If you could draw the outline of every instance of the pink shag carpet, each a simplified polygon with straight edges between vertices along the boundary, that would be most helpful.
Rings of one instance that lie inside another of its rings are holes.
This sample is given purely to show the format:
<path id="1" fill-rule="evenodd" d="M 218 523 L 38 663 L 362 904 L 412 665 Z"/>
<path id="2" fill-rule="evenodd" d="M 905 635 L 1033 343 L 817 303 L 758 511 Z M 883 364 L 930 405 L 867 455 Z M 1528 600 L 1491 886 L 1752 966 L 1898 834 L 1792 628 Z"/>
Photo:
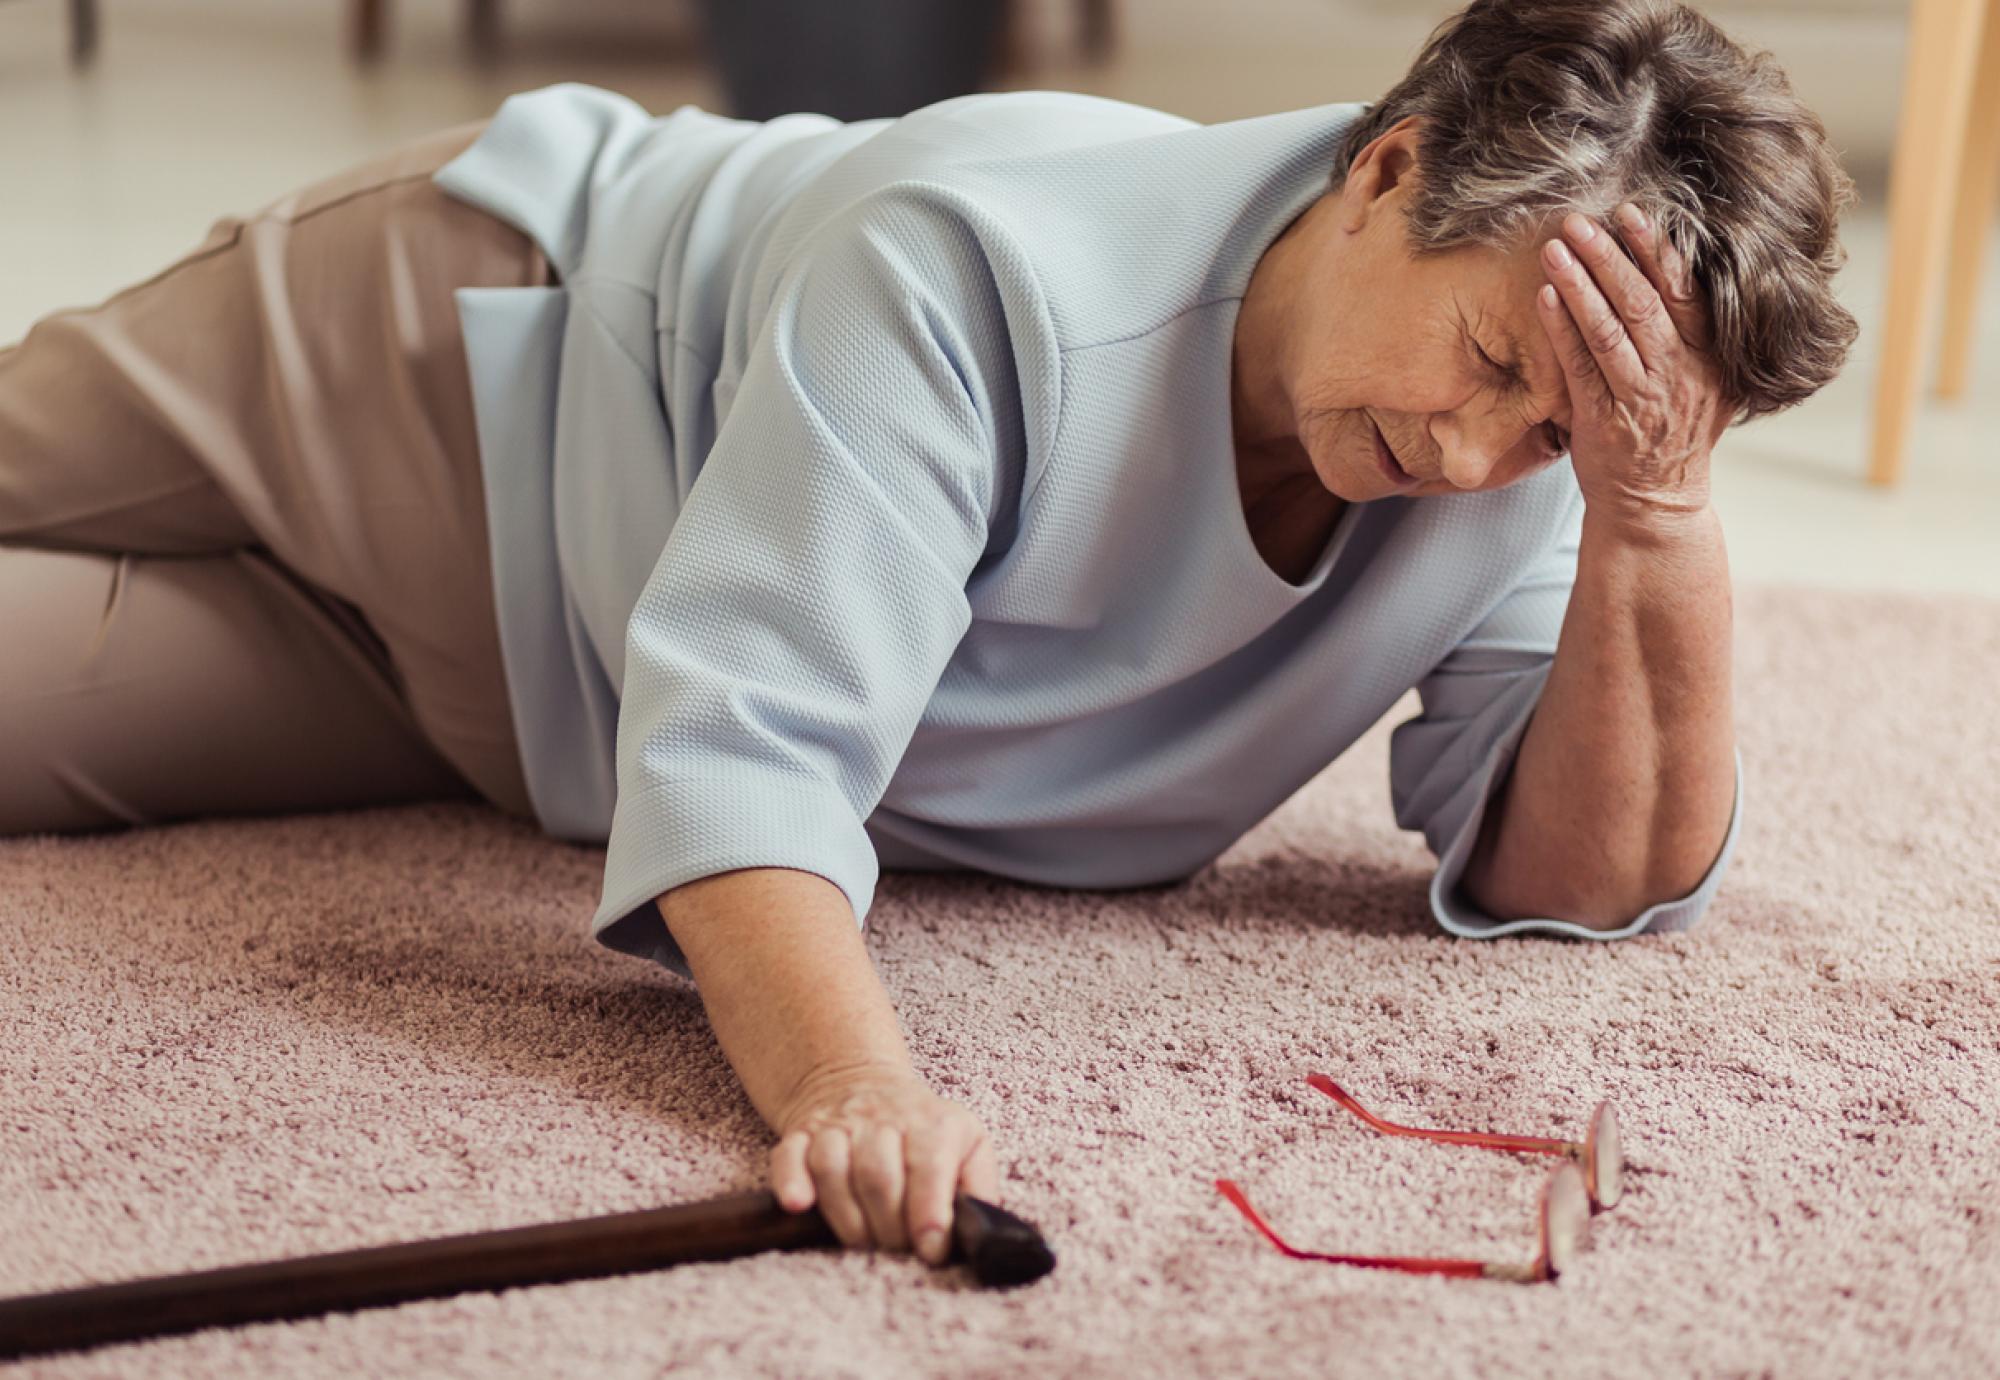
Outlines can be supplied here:
<path id="1" fill-rule="evenodd" d="M 1415 696 L 1189 885 L 1116 893 L 1059 891 L 981 877 L 887 874 L 868 939 L 926 1076 L 980 1113 L 997 1141 L 1008 1206 L 1042 1227 L 1060 1258 L 1055 1274 L 1026 1290 L 991 1294 L 904 1255 L 801 1252 L 202 1334 L 25 1362 L 8 1374 L 240 1377 L 367 1375 L 1103 1375 L 2000 1375 L 2000 602 L 1757 585 L 1737 592 L 1738 718 L 1748 812 L 1733 872 L 1698 930 L 1607 945 L 1551 939 L 1459 941 L 1436 930 L 1424 902 L 1430 855 L 1389 817 L 1387 731 L 1416 708 Z M 684 982 L 586 940 L 602 857 L 474 805 L 439 804 L 285 818 L 211 819 L 123 834 L 0 840 L 0 1292 L 19 1292 L 630 1209 L 762 1186 L 767 1140 Z M 1431 1125 L 1577 1135 L 1599 1097 L 1624 1113 L 1629 1187 L 1576 1269 L 1552 1286 L 1419 1278 L 1283 1258 L 1211 1186 L 1233 1176 L 1283 1234 L 1308 1250 L 1529 1257 L 1531 1205 L 1548 1161 L 1380 1136 L 1304 1084 L 1318 1069 L 1390 1118 Z"/>

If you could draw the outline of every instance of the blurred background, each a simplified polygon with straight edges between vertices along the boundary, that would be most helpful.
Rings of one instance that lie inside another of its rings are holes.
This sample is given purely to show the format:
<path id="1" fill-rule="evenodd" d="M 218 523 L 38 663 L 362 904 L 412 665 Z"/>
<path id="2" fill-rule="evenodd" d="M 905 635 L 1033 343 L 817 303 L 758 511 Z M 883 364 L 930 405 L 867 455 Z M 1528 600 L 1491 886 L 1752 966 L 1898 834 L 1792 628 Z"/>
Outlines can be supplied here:
<path id="1" fill-rule="evenodd" d="M 1211 122 L 1324 103 L 1378 98 L 1407 67 L 1432 25 L 1459 5 L 1433 0 L 557 0 L 0 0 L 0 345 L 15 340 L 43 313 L 92 303 L 163 268 L 198 243 L 212 222 L 444 126 L 491 115 L 508 93 L 571 79 L 621 91 L 658 113 L 685 102 L 752 117 L 805 108 L 851 118 L 889 114 L 965 89 L 1065 88 L 1130 100 Z M 1824 121 L 1863 197 L 1846 222 L 1842 298 L 1864 325 L 1845 375 L 1804 406 L 1729 433 L 1715 458 L 1715 488 L 1737 580 L 2000 592 L 2000 263 L 1987 262 L 1969 385 L 1963 398 L 1919 407 L 1902 476 L 1887 488 L 1866 481 L 1887 258 L 1886 185 L 1902 102 L 1910 0 L 1746 0 L 1700 7 L 1740 41 L 1771 50 Z"/>

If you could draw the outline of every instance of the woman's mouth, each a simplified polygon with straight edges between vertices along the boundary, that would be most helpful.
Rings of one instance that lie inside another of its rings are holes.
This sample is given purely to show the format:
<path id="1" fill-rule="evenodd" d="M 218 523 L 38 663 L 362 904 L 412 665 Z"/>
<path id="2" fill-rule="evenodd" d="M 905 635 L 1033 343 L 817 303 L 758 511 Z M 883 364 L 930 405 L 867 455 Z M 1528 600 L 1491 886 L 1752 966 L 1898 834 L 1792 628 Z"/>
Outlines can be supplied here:
<path id="1" fill-rule="evenodd" d="M 1377 458 L 1385 474 L 1398 489 L 1415 488 L 1421 482 L 1401 468 L 1379 428 L 1371 420 L 1371 426 Z"/>

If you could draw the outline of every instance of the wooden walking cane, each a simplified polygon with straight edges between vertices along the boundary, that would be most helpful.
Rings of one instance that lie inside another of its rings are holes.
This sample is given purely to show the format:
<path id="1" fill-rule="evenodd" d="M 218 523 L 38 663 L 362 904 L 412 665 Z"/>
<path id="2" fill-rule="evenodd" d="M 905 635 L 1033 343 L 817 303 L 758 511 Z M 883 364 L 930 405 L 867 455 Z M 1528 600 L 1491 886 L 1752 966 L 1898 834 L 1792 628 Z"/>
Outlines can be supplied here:
<path id="1" fill-rule="evenodd" d="M 667 1207 L 340 1252 L 0 1300 L 0 1359 L 196 1330 L 392 1304 L 464 1292 L 610 1275 L 692 1261 L 726 1259 L 768 1251 L 836 1246 L 840 1241 L 819 1211 L 787 1212 L 768 1189 Z M 991 1203 L 960 1193 L 955 1196 L 949 1260 L 968 1263 L 980 1285 L 1002 1287 L 1032 1282 L 1054 1269 L 1054 1256 L 1034 1226 Z"/>

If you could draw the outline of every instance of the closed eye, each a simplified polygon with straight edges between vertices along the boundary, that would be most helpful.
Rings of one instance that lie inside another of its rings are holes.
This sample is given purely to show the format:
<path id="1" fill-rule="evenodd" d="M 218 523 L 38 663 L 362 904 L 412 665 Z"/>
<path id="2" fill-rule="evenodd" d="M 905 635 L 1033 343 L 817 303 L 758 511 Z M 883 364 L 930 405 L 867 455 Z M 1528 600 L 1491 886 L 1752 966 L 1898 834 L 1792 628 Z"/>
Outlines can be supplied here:
<path id="1" fill-rule="evenodd" d="M 1472 343 L 1483 362 L 1506 387 L 1514 391 L 1525 391 L 1526 385 L 1524 379 L 1516 368 L 1504 365 L 1493 359 L 1475 339 Z"/>

